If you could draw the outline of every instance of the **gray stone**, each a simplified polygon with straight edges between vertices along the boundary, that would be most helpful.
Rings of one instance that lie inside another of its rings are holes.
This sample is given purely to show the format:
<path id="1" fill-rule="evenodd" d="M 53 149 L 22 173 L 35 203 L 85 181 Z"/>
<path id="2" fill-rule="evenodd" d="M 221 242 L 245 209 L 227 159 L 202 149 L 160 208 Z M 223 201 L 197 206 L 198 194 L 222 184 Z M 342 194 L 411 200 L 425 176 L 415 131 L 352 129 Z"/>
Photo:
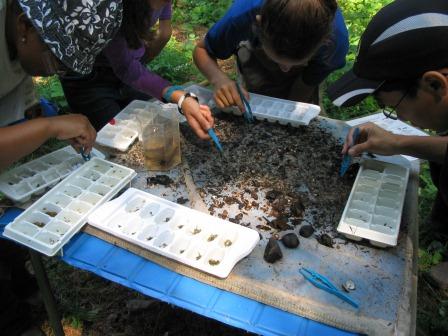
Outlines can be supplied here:
<path id="1" fill-rule="evenodd" d="M 135 312 L 147 309 L 149 308 L 151 304 L 155 302 L 154 300 L 146 300 L 138 299 L 135 299 L 131 300 L 126 303 L 126 307 L 128 308 L 129 312 Z"/>
<path id="2" fill-rule="evenodd" d="M 443 262 L 431 268 L 430 272 L 430 276 L 435 283 L 437 284 L 440 289 L 444 290 L 448 290 L 448 262 Z"/>

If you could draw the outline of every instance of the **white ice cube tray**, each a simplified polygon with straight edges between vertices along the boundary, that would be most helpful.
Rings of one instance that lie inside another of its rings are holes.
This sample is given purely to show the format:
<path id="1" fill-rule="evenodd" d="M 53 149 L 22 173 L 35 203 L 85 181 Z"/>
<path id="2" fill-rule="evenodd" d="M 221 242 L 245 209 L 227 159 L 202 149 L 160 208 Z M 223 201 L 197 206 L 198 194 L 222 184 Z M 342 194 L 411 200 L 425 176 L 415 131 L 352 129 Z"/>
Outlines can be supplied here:
<path id="1" fill-rule="evenodd" d="M 141 124 L 146 124 L 150 122 L 155 115 L 154 111 L 161 108 L 156 103 L 134 100 L 118 114 L 115 117 L 113 122 L 106 125 L 98 132 L 96 142 L 101 145 L 117 149 L 123 152 L 127 150 L 140 134 Z"/>
<path id="2" fill-rule="evenodd" d="M 55 255 L 67 241 L 86 223 L 88 215 L 100 205 L 110 199 L 132 179 L 136 174 L 133 170 L 98 158 L 93 158 L 77 170 L 42 197 L 13 221 L 7 225 L 4 232 L 5 236 L 42 253 L 49 256 Z"/>
<path id="3" fill-rule="evenodd" d="M 10 199 L 18 203 L 27 202 L 33 194 L 38 195 L 44 193 L 47 187 L 53 186 L 76 169 L 85 163 L 81 155 L 77 153 L 71 146 L 67 146 L 29 162 L 14 168 L 0 175 L 0 192 Z M 98 157 L 104 159 L 105 155 L 97 150 L 93 149 L 91 153 L 91 157 Z"/>
<path id="4" fill-rule="evenodd" d="M 409 169 L 398 165 L 374 160 L 367 160 L 362 163 L 341 219 L 337 230 L 342 233 L 348 238 L 354 240 L 359 241 L 363 238 L 370 240 L 370 244 L 380 247 L 395 246 L 397 242 L 409 173 Z"/>
<path id="5" fill-rule="evenodd" d="M 290 124 L 295 127 L 302 125 L 308 125 L 320 112 L 320 106 L 316 105 L 298 102 L 251 93 L 250 94 L 250 102 L 249 100 L 254 117 L 259 120 L 266 120 L 269 122 L 278 122 L 282 125 Z M 191 85 L 186 90 L 194 93 L 198 96 L 201 103 L 206 104 L 210 106 L 214 106 L 213 97 L 213 93 L 211 90 L 195 85 Z M 239 110 L 233 108 L 231 109 L 226 109 L 223 111 L 229 111 L 235 114 L 240 114 Z"/>
<path id="6" fill-rule="evenodd" d="M 89 224 L 118 237 L 156 253 L 198 269 L 221 278 L 227 277 L 236 263 L 250 253 L 259 241 L 259 234 L 253 230 L 188 208 L 136 189 L 130 188 L 118 198 L 103 205 L 88 217 Z"/>

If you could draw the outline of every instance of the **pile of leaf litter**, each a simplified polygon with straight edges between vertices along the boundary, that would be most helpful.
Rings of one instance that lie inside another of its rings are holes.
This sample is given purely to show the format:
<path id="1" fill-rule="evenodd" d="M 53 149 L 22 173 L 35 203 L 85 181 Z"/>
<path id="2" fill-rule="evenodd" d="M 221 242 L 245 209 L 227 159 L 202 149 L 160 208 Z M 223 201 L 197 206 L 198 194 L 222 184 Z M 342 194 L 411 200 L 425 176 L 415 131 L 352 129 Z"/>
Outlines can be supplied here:
<path id="1" fill-rule="evenodd" d="M 257 121 L 253 124 L 248 124 L 240 117 L 221 113 L 215 120 L 215 129 L 225 150 L 221 155 L 212 144 L 198 139 L 187 125 L 181 126 L 183 137 L 182 142 L 183 160 L 187 160 L 194 180 L 211 213 L 229 221 L 251 227 L 266 235 L 291 230 L 299 231 L 304 225 L 310 225 L 322 235 L 328 233 L 332 236 L 336 236 L 336 228 L 349 195 L 358 167 L 354 164 L 342 179 L 339 175 L 342 145 L 315 120 L 307 126 L 293 127 Z"/>

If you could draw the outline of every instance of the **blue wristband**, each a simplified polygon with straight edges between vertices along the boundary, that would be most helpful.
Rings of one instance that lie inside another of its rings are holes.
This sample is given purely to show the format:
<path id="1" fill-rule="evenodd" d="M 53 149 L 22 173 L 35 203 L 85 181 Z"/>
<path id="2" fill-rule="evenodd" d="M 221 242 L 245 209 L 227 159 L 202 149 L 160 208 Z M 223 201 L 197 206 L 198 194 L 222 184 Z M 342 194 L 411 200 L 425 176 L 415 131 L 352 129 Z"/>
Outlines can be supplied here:
<path id="1" fill-rule="evenodd" d="M 163 100 L 164 99 L 166 103 L 170 103 L 171 102 L 171 98 L 174 91 L 180 90 L 184 90 L 184 88 L 183 86 L 175 85 L 168 88 L 168 89 L 163 96 Z"/>

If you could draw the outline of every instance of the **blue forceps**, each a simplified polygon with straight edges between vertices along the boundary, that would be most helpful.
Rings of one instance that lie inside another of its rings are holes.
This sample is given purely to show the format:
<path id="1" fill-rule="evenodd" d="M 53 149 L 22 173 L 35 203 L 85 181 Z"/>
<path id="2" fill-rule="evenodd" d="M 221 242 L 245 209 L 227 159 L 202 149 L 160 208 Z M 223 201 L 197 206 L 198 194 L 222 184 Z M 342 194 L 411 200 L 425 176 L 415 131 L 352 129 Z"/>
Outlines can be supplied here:
<path id="1" fill-rule="evenodd" d="M 245 97 L 238 82 L 236 82 L 236 86 L 241 99 L 245 107 L 245 111 L 243 115 L 247 122 L 252 123 L 254 122 L 254 118 L 253 116 L 251 107 L 249 103 Z"/>
<path id="2" fill-rule="evenodd" d="M 84 148 L 83 147 L 80 149 L 80 153 L 82 157 L 84 160 L 85 161 L 90 161 L 91 157 L 91 156 L 90 152 L 89 154 L 85 154 Z"/>
<path id="3" fill-rule="evenodd" d="M 352 158 L 347 152 L 343 157 L 343 158 L 339 174 L 340 174 L 340 177 L 344 176 L 351 164 Z M 352 136 L 352 147 L 356 142 L 360 134 L 360 130 L 359 128 L 355 128 L 355 129 Z"/>
<path id="4" fill-rule="evenodd" d="M 302 275 L 316 287 L 324 290 L 336 296 L 358 309 L 360 305 L 354 300 L 346 295 L 329 281 L 326 277 L 309 269 L 305 268 L 301 268 L 299 271 Z"/>
<path id="5" fill-rule="evenodd" d="M 215 132 L 213 128 L 209 128 L 207 132 L 215 144 L 218 150 L 222 153 L 223 151 L 223 149 L 218 137 Z"/>

